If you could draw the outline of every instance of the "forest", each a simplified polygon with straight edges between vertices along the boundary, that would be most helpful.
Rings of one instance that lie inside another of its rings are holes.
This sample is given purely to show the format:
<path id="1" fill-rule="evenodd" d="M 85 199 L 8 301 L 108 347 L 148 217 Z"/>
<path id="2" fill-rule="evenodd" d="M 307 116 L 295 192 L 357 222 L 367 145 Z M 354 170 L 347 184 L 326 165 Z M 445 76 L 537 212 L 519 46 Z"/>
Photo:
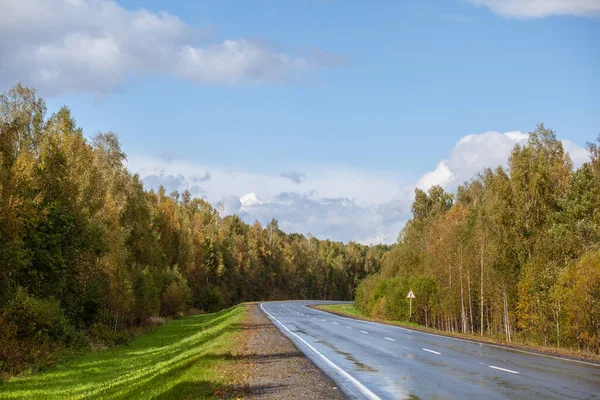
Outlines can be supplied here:
<path id="1" fill-rule="evenodd" d="M 552 130 L 540 125 L 529 136 L 528 142 L 513 149 L 506 168 L 485 169 L 475 178 L 459 187 L 456 194 L 447 193 L 438 185 L 426 191 L 417 189 L 412 207 L 412 217 L 405 226 L 392 250 L 384 256 L 380 272 L 367 277 L 356 290 L 356 305 L 362 313 L 378 318 L 411 322 L 446 331 L 478 335 L 510 342 L 518 342 L 600 353 L 600 136 L 597 143 L 588 143 L 589 161 L 575 169 L 569 156 Z M 412 303 L 412 316 L 405 296 L 412 289 L 417 297 Z"/>
<path id="2" fill-rule="evenodd" d="M 410 218 L 393 246 L 335 242 L 281 231 L 275 219 L 263 227 L 259 222 L 249 225 L 235 215 L 222 216 L 206 201 L 184 193 L 146 190 L 139 176 L 126 169 L 126 157 L 115 134 L 108 132 L 86 137 L 66 106 L 48 117 L 44 100 L 38 97 L 34 89 L 17 85 L 0 96 L 0 374 L 16 372 L 33 364 L 42 364 L 60 349 L 111 345 L 127 341 L 136 329 L 143 329 L 161 317 L 174 318 L 189 313 L 216 311 L 244 301 L 291 299 L 353 300 L 362 313 L 377 318 L 412 322 L 441 330 L 476 335 L 503 340 L 600 352 L 600 142 L 588 143 L 589 161 L 576 168 L 553 131 L 540 124 L 529 136 L 528 143 L 514 147 L 506 167 L 488 168 L 450 194 L 437 185 L 425 191 L 417 188 Z M 406 295 L 410 289 L 415 292 L 411 316 Z"/>
<path id="3" fill-rule="evenodd" d="M 264 227 L 258 222 L 248 225 L 235 215 L 223 217 L 207 202 L 184 193 L 146 190 L 139 176 L 128 171 L 124 163 L 126 159 L 115 133 L 98 133 L 88 140 L 66 106 L 48 117 L 44 100 L 36 96 L 34 89 L 18 85 L 0 96 L 0 373 L 10 373 L 32 363 L 42 363 L 59 348 L 126 342 L 132 329 L 149 324 L 157 317 L 176 317 L 187 312 L 215 311 L 243 301 L 290 299 L 353 299 L 355 288 L 365 277 L 378 271 L 382 257 L 391 247 L 383 245 L 369 247 L 351 242 L 346 244 L 281 232 L 275 219 Z"/>

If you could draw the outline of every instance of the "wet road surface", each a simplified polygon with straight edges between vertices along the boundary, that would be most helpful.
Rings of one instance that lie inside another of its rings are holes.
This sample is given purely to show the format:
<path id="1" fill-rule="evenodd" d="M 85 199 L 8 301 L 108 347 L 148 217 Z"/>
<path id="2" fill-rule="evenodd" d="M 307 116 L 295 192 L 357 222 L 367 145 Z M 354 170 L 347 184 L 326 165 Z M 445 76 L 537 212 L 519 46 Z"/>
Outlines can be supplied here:
<path id="1" fill-rule="evenodd" d="M 264 302 L 260 307 L 279 329 L 336 382 L 349 398 L 356 399 L 472 399 L 600 399 L 600 365 L 591 363 L 574 361 L 491 345 L 477 343 L 420 332 L 398 327 L 342 317 L 307 307 L 308 305 L 328 303 L 322 301 Z"/>

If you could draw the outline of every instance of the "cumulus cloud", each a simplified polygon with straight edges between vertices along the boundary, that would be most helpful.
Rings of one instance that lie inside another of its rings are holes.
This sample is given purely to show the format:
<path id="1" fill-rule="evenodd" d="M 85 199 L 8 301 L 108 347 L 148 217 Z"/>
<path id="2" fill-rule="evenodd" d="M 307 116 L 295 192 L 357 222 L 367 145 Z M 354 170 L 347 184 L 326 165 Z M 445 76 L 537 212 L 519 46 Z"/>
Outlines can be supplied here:
<path id="1" fill-rule="evenodd" d="M 424 174 L 417 183 L 417 187 L 426 189 L 434 185 L 439 185 L 449 190 L 455 190 L 457 186 L 473 177 L 487 167 L 494 168 L 499 165 L 505 165 L 509 154 L 516 144 L 525 144 L 529 135 L 517 131 L 508 133 L 488 132 L 463 136 L 455 146 L 449 159 L 444 159 L 439 162 L 435 169 Z"/>
<path id="2" fill-rule="evenodd" d="M 257 84 L 276 81 L 297 80 L 311 70 L 338 65 L 345 61 L 342 57 L 315 50 L 305 51 L 301 54 L 288 54 L 262 41 L 237 38 L 201 45 L 197 44 L 207 35 L 202 29 L 190 26 L 176 16 L 163 12 L 156 13 L 145 10 L 130 11 L 109 0 L 60 0 L 49 2 L 42 0 L 7 0 L 0 2 L 0 65 L 2 69 L 0 85 L 7 86 L 19 81 L 33 85 L 46 94 L 58 94 L 71 91 L 109 92 L 120 86 L 127 78 L 153 73 L 165 73 L 202 84 Z"/>
<path id="3" fill-rule="evenodd" d="M 486 167 L 494 168 L 499 165 L 505 165 L 513 146 L 527 142 L 528 134 L 516 131 L 507 133 L 489 132 L 464 136 L 458 141 L 447 159 L 441 160 L 433 170 L 425 173 L 415 182 L 402 181 L 395 175 L 379 171 L 368 171 L 326 166 L 312 166 L 285 174 L 273 174 L 244 171 L 235 171 L 178 160 L 166 161 L 160 158 L 131 156 L 128 161 L 128 168 L 141 174 L 147 187 L 157 188 L 161 183 L 168 191 L 193 189 L 217 208 L 222 215 L 237 214 L 249 224 L 257 220 L 266 225 L 273 217 L 278 220 L 281 228 L 288 232 L 310 233 L 316 237 L 345 241 L 353 240 L 363 243 L 393 243 L 410 215 L 415 187 L 426 189 L 434 185 L 441 185 L 445 190 L 453 191 L 462 183 L 474 177 Z M 564 140 L 564 147 L 570 154 L 576 167 L 588 159 L 586 150 L 574 143 Z"/>
<path id="4" fill-rule="evenodd" d="M 463 136 L 455 146 L 449 159 L 444 159 L 439 162 L 435 169 L 424 174 L 418 181 L 416 186 L 422 189 L 427 189 L 434 185 L 439 185 L 450 191 L 456 190 L 458 186 L 474 177 L 485 168 L 494 168 L 500 165 L 506 167 L 509 155 L 516 144 L 524 145 L 527 141 L 528 134 L 517 131 L 504 133 L 488 132 Z M 586 149 L 568 140 L 562 140 L 563 146 L 570 156 L 576 168 L 589 159 Z"/>
<path id="5" fill-rule="evenodd" d="M 507 17 L 522 18 L 539 18 L 558 15 L 587 16 L 600 16 L 600 1 L 596 0 L 467 0 L 471 3 L 490 8 L 494 12 Z"/>

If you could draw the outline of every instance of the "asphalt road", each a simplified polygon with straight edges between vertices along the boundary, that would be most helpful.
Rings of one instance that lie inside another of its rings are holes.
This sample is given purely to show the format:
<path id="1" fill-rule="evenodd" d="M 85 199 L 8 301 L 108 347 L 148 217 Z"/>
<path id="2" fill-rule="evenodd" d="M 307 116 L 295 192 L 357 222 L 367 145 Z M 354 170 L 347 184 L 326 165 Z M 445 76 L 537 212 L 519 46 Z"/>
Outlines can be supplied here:
<path id="1" fill-rule="evenodd" d="M 317 301 L 298 301 L 294 302 L 274 302 L 260 304 L 263 310 L 276 326 L 337 383 L 338 387 L 353 399 L 432 399 L 600 399 L 600 365 L 574 361 L 491 345 L 472 342 L 425 333 L 397 327 L 342 317 L 306 307 L 308 305 L 326 303 Z"/>

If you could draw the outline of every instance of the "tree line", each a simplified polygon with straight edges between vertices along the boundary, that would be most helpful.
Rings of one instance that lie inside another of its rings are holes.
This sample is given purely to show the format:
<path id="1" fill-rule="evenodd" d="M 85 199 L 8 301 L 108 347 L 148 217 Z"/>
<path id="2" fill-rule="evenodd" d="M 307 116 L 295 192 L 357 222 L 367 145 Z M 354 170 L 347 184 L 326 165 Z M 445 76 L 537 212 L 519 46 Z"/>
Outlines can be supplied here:
<path id="1" fill-rule="evenodd" d="M 0 96 L 0 372 L 43 357 L 58 346 L 84 344 L 93 341 L 118 342 L 129 328 L 146 324 L 152 317 L 180 315 L 190 309 L 213 311 L 244 301 L 290 299 L 352 299 L 356 285 L 369 274 L 378 271 L 382 256 L 390 248 L 382 245 L 370 247 L 351 242 L 347 244 L 282 232 L 274 219 L 265 228 L 259 222 L 249 225 L 235 215 L 223 217 L 206 201 L 191 196 L 189 192 L 167 194 L 163 188 L 147 191 L 138 175 L 130 173 L 124 165 L 125 156 L 114 133 L 99 133 L 87 140 L 66 106 L 47 118 L 45 102 L 32 89 L 18 85 Z"/>
<path id="2" fill-rule="evenodd" d="M 366 278 L 357 288 L 356 305 L 364 313 L 381 318 L 414 322 L 446 331 L 468 333 L 503 339 L 508 342 L 517 341 L 560 347 L 571 347 L 598 353 L 600 348 L 600 136 L 597 143 L 588 143 L 590 160 L 574 170 L 572 161 L 553 131 L 540 124 L 530 135 L 526 144 L 515 146 L 509 158 L 507 168 L 485 169 L 474 179 L 460 186 L 454 196 L 437 185 L 426 191 L 417 189 L 412 207 L 412 217 L 400 234 L 396 245 L 384 258 L 380 272 Z M 404 298 L 411 288 L 415 294 L 410 317 L 408 300 Z"/>

